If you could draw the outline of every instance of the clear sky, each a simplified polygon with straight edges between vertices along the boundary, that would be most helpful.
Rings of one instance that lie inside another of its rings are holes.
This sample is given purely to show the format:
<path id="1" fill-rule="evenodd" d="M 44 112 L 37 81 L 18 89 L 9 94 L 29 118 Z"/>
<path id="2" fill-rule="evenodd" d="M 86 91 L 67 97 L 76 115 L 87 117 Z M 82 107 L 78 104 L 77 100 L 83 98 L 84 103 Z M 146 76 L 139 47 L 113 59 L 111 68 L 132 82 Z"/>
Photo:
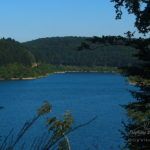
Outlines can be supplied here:
<path id="1" fill-rule="evenodd" d="M 115 18 L 115 10 L 113 7 L 114 3 L 110 3 L 110 0 L 0 0 L 0 37 L 10 37 L 22 42 L 44 37 L 63 36 L 90 36 L 113 35 L 123 35 L 123 33 L 129 30 L 135 30 L 133 24 L 134 20 L 134 16 L 124 13 L 122 20 L 116 21 Z"/>

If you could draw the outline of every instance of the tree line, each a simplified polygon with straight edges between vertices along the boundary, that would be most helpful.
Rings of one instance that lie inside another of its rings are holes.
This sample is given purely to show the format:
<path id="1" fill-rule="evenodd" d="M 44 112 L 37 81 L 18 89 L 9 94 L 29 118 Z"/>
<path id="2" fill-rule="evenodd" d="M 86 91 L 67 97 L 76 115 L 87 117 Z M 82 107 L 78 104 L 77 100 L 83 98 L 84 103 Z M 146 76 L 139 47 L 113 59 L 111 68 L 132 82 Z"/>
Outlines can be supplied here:
<path id="1" fill-rule="evenodd" d="M 20 43 L 10 38 L 6 39 L 4 38 L 0 39 L 0 79 L 7 79 L 16 78 L 20 79 L 30 77 L 36 77 L 45 75 L 49 73 L 60 71 L 88 71 L 86 72 L 92 71 L 109 72 L 117 71 L 116 67 L 127 66 L 132 66 L 136 65 L 140 62 L 132 56 L 137 53 L 137 50 L 126 45 L 122 45 L 126 39 L 122 37 L 118 36 L 119 37 L 111 36 L 104 36 L 100 38 L 94 37 L 94 39 L 101 39 L 102 44 L 97 48 L 97 42 L 93 42 L 92 49 L 88 50 L 80 50 L 80 45 L 83 45 L 85 41 L 89 43 L 92 38 L 78 37 L 63 37 L 47 38 L 31 41 L 24 43 Z M 119 45 L 113 45 L 115 40 Z"/>
<path id="2" fill-rule="evenodd" d="M 82 37 L 62 37 L 44 38 L 31 41 L 23 43 L 35 56 L 36 60 L 50 64 L 56 65 L 60 65 L 81 66 L 103 66 L 114 67 L 125 66 L 134 65 L 138 63 L 138 61 L 133 56 L 133 54 L 137 53 L 137 50 L 129 46 L 123 45 L 125 38 L 120 38 L 113 36 L 102 36 L 101 39 L 103 43 L 107 43 L 108 45 L 106 46 L 102 44 L 94 50 L 88 50 L 90 51 L 85 50 L 81 51 L 79 50 L 80 44 L 90 38 Z M 114 40 L 118 41 L 118 45 L 109 44 Z M 97 43 L 93 43 L 93 47 L 97 47 Z"/>

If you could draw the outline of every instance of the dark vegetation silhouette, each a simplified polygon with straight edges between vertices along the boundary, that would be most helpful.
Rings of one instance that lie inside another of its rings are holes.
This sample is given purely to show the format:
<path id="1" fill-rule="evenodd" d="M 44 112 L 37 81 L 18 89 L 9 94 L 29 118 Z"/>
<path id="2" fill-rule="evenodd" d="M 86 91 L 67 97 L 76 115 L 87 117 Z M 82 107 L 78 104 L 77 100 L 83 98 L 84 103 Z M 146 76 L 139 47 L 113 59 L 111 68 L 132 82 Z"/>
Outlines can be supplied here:
<path id="1" fill-rule="evenodd" d="M 128 122 L 123 122 L 125 128 L 125 132 L 121 132 L 125 141 L 125 147 L 122 149 L 139 150 L 149 150 L 150 148 L 150 92 L 150 38 L 144 39 L 143 38 L 135 39 L 133 38 L 134 34 L 134 31 L 133 33 L 129 31 L 126 33 L 127 37 L 127 38 L 123 40 L 123 45 L 130 46 L 135 48 L 139 50 L 139 51 L 135 56 L 140 62 L 138 65 L 134 66 L 122 67 L 122 73 L 124 76 L 132 78 L 132 80 L 137 88 L 138 89 L 134 91 L 130 91 L 133 96 L 136 100 L 135 102 L 132 102 L 124 106 L 128 116 Z M 129 14 L 134 14 L 136 18 L 135 22 L 135 26 L 139 32 L 145 35 L 149 36 L 150 28 L 150 0 L 112 0 L 110 1 L 115 3 L 116 14 L 116 19 L 121 19 L 123 12 L 122 13 L 122 8 L 128 9 L 127 10 Z M 91 42 L 92 43 L 97 43 L 99 46 L 103 43 L 107 44 L 101 39 L 103 38 L 95 37 L 87 40 Z M 118 45 L 118 40 L 122 39 L 121 37 L 115 38 L 106 37 L 109 39 L 107 39 L 108 43 L 115 45 Z M 83 42 L 79 48 L 81 50 L 85 48 L 91 50 L 91 44 L 90 46 L 87 42 Z"/>
<path id="2" fill-rule="evenodd" d="M 129 122 L 125 124 L 125 131 L 127 131 L 123 133 L 123 136 L 125 140 L 125 148 L 127 148 L 131 150 L 149 150 L 150 148 L 150 106 L 150 53 L 150 38 L 144 40 L 140 38 L 138 40 L 134 41 L 134 40 L 129 43 L 129 45 L 131 45 L 136 48 L 139 49 L 139 53 L 135 56 L 140 60 L 142 60 L 143 63 L 135 67 L 129 67 L 124 70 L 126 76 L 131 76 L 135 77 L 136 86 L 138 89 L 138 91 L 131 91 L 131 93 L 136 100 L 136 102 L 133 102 L 124 106 L 126 110 L 129 117 Z M 116 3 L 115 6 L 117 15 L 116 19 L 120 19 L 122 15 L 122 11 L 121 8 L 124 7 L 128 10 L 129 14 L 134 14 L 136 18 L 135 22 L 135 26 L 138 30 L 141 33 L 145 35 L 149 36 L 150 28 L 150 0 L 133 0 L 135 1 L 127 0 L 111 0 Z"/>
<path id="3" fill-rule="evenodd" d="M 128 12 L 129 14 L 133 14 L 135 16 L 135 20 L 134 24 L 137 29 L 138 29 L 139 33 L 145 34 L 149 33 L 150 29 L 150 1 L 148 0 L 111 0 L 111 2 L 115 3 L 115 6 L 114 6 L 116 10 L 116 19 L 121 19 L 121 18 L 123 14 L 122 8 L 123 9 L 125 8 Z"/>
<path id="4" fill-rule="evenodd" d="M 134 47 L 138 49 L 139 49 L 139 53 L 134 56 L 141 60 L 139 64 L 135 66 L 121 67 L 122 73 L 125 76 L 132 79 L 132 84 L 133 82 L 138 89 L 138 90 L 134 91 L 130 91 L 133 96 L 137 101 L 135 102 L 131 102 L 131 103 L 124 106 L 123 106 L 126 110 L 128 117 L 129 118 L 128 123 L 123 122 L 123 123 L 125 127 L 125 132 L 121 132 L 125 140 L 125 148 L 128 148 L 132 150 L 149 150 L 150 148 L 150 97 L 150 46 L 150 39 L 141 39 L 143 38 L 135 39 L 128 39 L 128 37 L 125 41 L 126 44 Z M 95 37 L 96 38 L 90 40 L 96 42 L 100 44 L 102 43 L 101 38 Z M 118 44 L 114 40 L 113 45 Z M 80 49 L 83 46 L 81 45 Z"/>

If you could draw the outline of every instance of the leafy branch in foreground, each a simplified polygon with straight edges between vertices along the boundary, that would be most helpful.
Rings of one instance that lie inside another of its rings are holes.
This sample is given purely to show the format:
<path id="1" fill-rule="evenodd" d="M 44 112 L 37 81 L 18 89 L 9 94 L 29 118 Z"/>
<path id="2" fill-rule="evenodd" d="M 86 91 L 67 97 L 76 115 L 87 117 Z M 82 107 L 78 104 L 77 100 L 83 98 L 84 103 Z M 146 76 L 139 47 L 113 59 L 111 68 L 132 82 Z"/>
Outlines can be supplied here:
<path id="1" fill-rule="evenodd" d="M 150 14 L 149 16 L 150 12 L 150 0 L 110 0 L 110 1 L 115 3 L 115 6 L 114 6 L 116 10 L 116 19 L 121 19 L 122 15 L 123 15 L 123 11 L 122 8 L 125 8 L 128 12 L 130 14 L 134 14 L 135 18 L 135 23 L 134 23 L 136 28 L 137 28 L 139 32 L 145 34 L 149 32 L 150 30 Z"/>
<path id="2" fill-rule="evenodd" d="M 71 150 L 71 148 L 68 137 L 66 136 L 70 133 L 76 130 L 89 124 L 94 121 L 97 117 L 95 117 L 92 119 L 84 123 L 74 127 L 72 127 L 73 121 L 73 119 L 70 113 L 70 111 L 66 111 L 62 120 L 58 119 L 55 117 L 51 117 L 46 119 L 46 126 L 48 129 L 48 134 L 44 134 L 40 137 L 39 138 L 35 138 L 29 149 L 32 150 L 48 150 L 52 149 L 63 150 Z M 6 137 L 5 137 L 3 141 L 0 141 L 0 150 L 13 150 L 15 149 L 17 144 L 21 144 L 21 150 L 26 149 L 26 145 L 23 141 L 23 138 L 26 133 L 37 120 L 42 116 L 49 113 L 52 109 L 52 106 L 46 101 L 45 100 L 44 105 L 37 109 L 37 114 L 31 121 L 27 121 L 17 135 L 16 138 L 14 137 L 13 132 L 13 128 L 9 133 Z"/>

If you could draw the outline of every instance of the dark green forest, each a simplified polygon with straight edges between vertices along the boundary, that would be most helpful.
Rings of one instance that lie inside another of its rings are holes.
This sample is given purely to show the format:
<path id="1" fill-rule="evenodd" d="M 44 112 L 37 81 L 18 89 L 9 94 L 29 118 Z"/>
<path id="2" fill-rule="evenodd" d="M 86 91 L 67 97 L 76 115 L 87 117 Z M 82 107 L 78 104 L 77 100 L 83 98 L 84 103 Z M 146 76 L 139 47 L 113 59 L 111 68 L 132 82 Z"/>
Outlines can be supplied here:
<path id="1" fill-rule="evenodd" d="M 35 58 L 33 54 L 24 46 L 20 43 L 10 38 L 6 39 L 2 38 L 4 39 L 0 39 L 0 66 L 4 66 L 12 63 L 17 63 L 27 66 L 31 66 L 34 62 L 35 64 Z"/>
<path id="2" fill-rule="evenodd" d="M 15 78 L 20 79 L 30 77 L 37 77 L 42 75 L 46 75 L 48 73 L 52 72 L 51 69 L 50 65 L 43 64 L 41 63 L 37 66 L 36 62 L 35 57 L 24 45 L 10 38 L 6 39 L 4 39 L 4 38 L 0 40 L 0 78 L 1 80 L 6 79 L 10 79 Z"/>
<path id="3" fill-rule="evenodd" d="M 104 45 L 102 44 L 97 47 L 96 43 L 92 46 L 97 48 L 93 50 L 81 50 L 83 51 L 78 50 L 78 48 L 85 40 L 86 42 L 88 38 L 82 37 L 54 37 L 52 38 L 44 38 L 31 41 L 24 43 L 23 43 L 35 56 L 37 61 L 55 65 L 59 65 L 80 66 L 103 66 L 116 67 L 134 65 L 138 62 L 137 61 L 133 56 L 133 54 L 137 53 L 137 50 L 134 49 L 128 46 L 121 46 L 123 41 L 118 41 L 118 45 L 116 46 L 117 45 L 114 46 L 109 43 Z M 109 39 L 112 39 L 115 38 L 110 36 Z M 105 39 L 104 37 L 101 39 Z"/>
<path id="4" fill-rule="evenodd" d="M 125 38 L 120 38 L 112 36 L 104 36 L 100 38 L 103 44 L 97 45 L 97 43 L 93 43 L 91 49 L 85 49 L 79 50 L 82 45 L 86 46 L 85 43 L 90 43 L 89 38 L 81 37 L 59 37 L 47 38 L 39 39 L 23 43 L 20 43 L 10 38 L 7 39 L 3 38 L 0 41 L 0 79 L 10 79 L 14 78 L 21 79 L 31 77 L 35 77 L 44 76 L 50 73 L 56 72 L 73 71 L 80 71 L 84 72 L 86 71 L 115 72 L 117 71 L 117 67 L 131 66 L 135 66 L 139 63 L 134 56 L 137 52 L 137 50 L 128 46 L 129 45 L 123 45 Z M 117 41 L 117 45 L 113 45 L 112 41 Z"/>

